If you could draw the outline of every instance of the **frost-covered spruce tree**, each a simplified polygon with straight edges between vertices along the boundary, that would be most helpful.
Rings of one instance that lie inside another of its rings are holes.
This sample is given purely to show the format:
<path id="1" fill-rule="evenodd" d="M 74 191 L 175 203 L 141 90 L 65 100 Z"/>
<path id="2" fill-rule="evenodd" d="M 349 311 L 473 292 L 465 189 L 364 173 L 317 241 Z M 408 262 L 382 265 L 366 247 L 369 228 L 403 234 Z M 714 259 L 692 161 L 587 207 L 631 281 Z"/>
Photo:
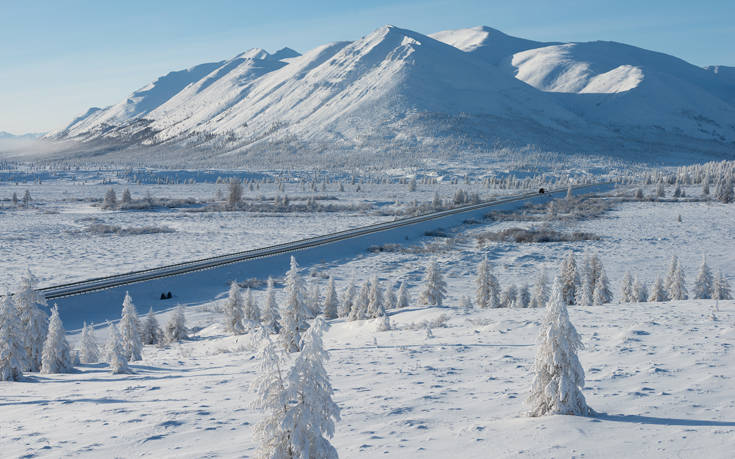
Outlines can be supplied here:
<path id="1" fill-rule="evenodd" d="M 97 363 L 100 359 L 100 352 L 98 343 L 94 335 L 94 328 L 90 325 L 84 322 L 81 335 L 79 357 L 80 363 L 87 364 Z"/>
<path id="2" fill-rule="evenodd" d="M 35 290 L 37 281 L 34 275 L 28 270 L 21 279 L 19 288 L 15 294 L 14 299 L 15 305 L 18 310 L 23 328 L 24 346 L 26 353 L 26 358 L 24 370 L 34 372 L 40 370 L 41 366 L 42 351 L 48 329 L 48 316 L 41 308 L 46 307 L 47 304 L 44 296 Z"/>
<path id="3" fill-rule="evenodd" d="M 667 295 L 662 278 L 658 276 L 655 281 L 649 293 L 648 302 L 661 302 L 668 301 Z"/>
<path id="4" fill-rule="evenodd" d="M 484 256 L 477 267 L 477 275 L 475 280 L 476 290 L 475 296 L 478 307 L 483 308 L 489 308 L 491 304 L 491 294 L 489 282 L 489 278 L 490 270 L 487 256 Z"/>
<path id="5" fill-rule="evenodd" d="M 265 302 L 263 310 L 263 315 L 262 322 L 264 327 L 269 331 L 275 333 L 279 333 L 281 327 L 280 323 L 281 317 L 276 300 L 276 296 L 273 279 L 269 277 L 267 282 L 267 286 L 265 294 Z"/>
<path id="6" fill-rule="evenodd" d="M 584 371 L 576 353 L 583 348 L 580 336 L 569 319 L 564 291 L 564 281 L 559 275 L 555 280 L 538 337 L 534 369 L 535 373 L 530 394 L 527 403 L 530 408 L 529 416 L 538 416 L 555 414 L 587 416 L 593 411 L 587 406 L 582 390 L 584 386 Z"/>
<path id="7" fill-rule="evenodd" d="M 533 291 L 531 298 L 530 307 L 535 308 L 545 307 L 545 305 L 548 300 L 548 289 L 547 285 L 548 283 L 546 273 L 542 268 L 539 272 Z"/>
<path id="8" fill-rule="evenodd" d="M 386 309 L 395 309 L 397 304 L 397 298 L 393 286 L 389 284 L 385 289 L 384 296 L 384 301 Z"/>
<path id="9" fill-rule="evenodd" d="M 149 310 L 143 323 L 142 338 L 143 344 L 152 345 L 162 344 L 163 340 L 163 332 L 155 316 L 152 307 Z"/>
<path id="10" fill-rule="evenodd" d="M 131 373 L 123 346 L 121 337 L 117 327 L 108 321 L 108 335 L 105 350 L 105 358 L 113 374 L 124 374 Z"/>
<path id="11" fill-rule="evenodd" d="M 703 256 L 701 265 L 700 266 L 695 281 L 693 294 L 695 299 L 712 299 L 713 281 L 712 273 L 706 262 L 706 257 Z"/>
<path id="12" fill-rule="evenodd" d="M 323 312 L 325 319 L 329 320 L 336 319 L 338 315 L 339 298 L 336 291 L 334 278 L 330 276 L 328 281 L 327 290 L 324 302 L 324 310 Z"/>
<path id="13" fill-rule="evenodd" d="M 403 308 L 408 307 L 410 303 L 410 299 L 408 290 L 407 289 L 406 282 L 405 280 L 401 282 L 399 287 L 397 299 L 396 308 Z"/>
<path id="14" fill-rule="evenodd" d="M 115 191 L 111 188 L 109 188 L 106 193 L 103 201 L 102 208 L 107 209 L 114 209 L 117 205 L 117 200 Z"/>
<path id="15" fill-rule="evenodd" d="M 314 280 L 311 286 L 311 290 L 306 301 L 307 307 L 309 314 L 309 318 L 313 318 L 322 313 L 321 296 L 320 290 L 318 282 Z"/>
<path id="16" fill-rule="evenodd" d="M 383 292 L 379 281 L 377 276 L 373 276 L 370 283 L 370 287 L 368 299 L 368 309 L 367 313 L 369 318 L 375 318 L 379 317 L 379 311 L 382 310 L 384 311 L 384 307 Z"/>
<path id="17" fill-rule="evenodd" d="M 432 260 L 429 264 L 427 268 L 424 282 L 424 286 L 420 296 L 421 303 L 425 305 L 437 306 L 441 306 L 446 295 L 446 284 L 436 262 Z"/>
<path id="18" fill-rule="evenodd" d="M 514 308 L 517 300 L 518 292 L 517 287 L 514 285 L 510 285 L 503 291 L 500 302 L 500 307 L 505 308 Z"/>
<path id="19" fill-rule="evenodd" d="M 683 300 L 687 299 L 687 292 L 684 274 L 677 256 L 673 254 L 670 264 L 666 280 L 665 286 L 668 298 L 671 300 Z"/>
<path id="20" fill-rule="evenodd" d="M 352 321 L 356 320 L 360 320 L 368 318 L 368 307 L 370 299 L 369 296 L 371 287 L 369 281 L 365 281 L 358 292 L 354 299 L 351 311 L 349 315 L 348 320 Z"/>
<path id="21" fill-rule="evenodd" d="M 638 276 L 634 276 L 633 285 L 633 294 L 635 302 L 646 302 L 648 297 L 648 290 L 645 282 L 641 281 Z"/>
<path id="22" fill-rule="evenodd" d="M 122 194 L 121 201 L 122 205 L 127 205 L 131 203 L 132 199 L 131 194 L 128 188 L 125 188 Z"/>
<path id="23" fill-rule="evenodd" d="M 348 318 L 352 309 L 353 304 L 356 293 L 356 288 L 353 280 L 349 285 L 343 290 L 342 301 L 338 310 L 338 317 L 343 318 Z"/>
<path id="24" fill-rule="evenodd" d="M 283 312 L 283 317 L 282 328 L 280 332 L 285 349 L 289 352 L 298 352 L 300 349 L 301 335 L 309 326 L 307 320 L 309 316 L 305 302 L 305 289 L 304 282 L 298 271 L 298 265 L 292 255 L 290 263 L 290 268 L 286 275 L 285 286 L 286 303 Z"/>
<path id="25" fill-rule="evenodd" d="M 262 332 L 261 348 L 258 353 L 259 368 L 252 386 L 256 395 L 252 404 L 255 409 L 264 412 L 264 416 L 254 425 L 254 436 L 258 444 L 257 457 L 263 459 L 290 458 L 294 457 L 290 448 L 290 431 L 286 430 L 283 424 L 290 401 L 288 397 L 285 363 L 286 359 L 274 345 L 267 333 Z"/>
<path id="26" fill-rule="evenodd" d="M 184 308 L 182 305 L 178 305 L 174 310 L 172 315 L 167 324 L 164 332 L 166 341 L 169 343 L 176 341 L 180 341 L 188 338 L 188 331 L 186 326 Z"/>
<path id="27" fill-rule="evenodd" d="M 613 298 L 612 292 L 610 291 L 608 279 L 606 274 L 604 270 L 601 270 L 599 275 L 596 280 L 595 287 L 593 293 L 593 297 L 592 301 L 593 305 L 599 305 L 606 304 L 611 302 Z"/>
<path id="28" fill-rule="evenodd" d="M 713 285 L 713 293 L 712 298 L 718 300 L 731 300 L 732 298 L 730 286 L 725 276 L 718 270 L 715 275 Z"/>
<path id="29" fill-rule="evenodd" d="M 23 372 L 27 359 L 23 336 L 23 328 L 18 311 L 13 303 L 9 291 L 5 295 L 0 301 L 0 381 L 19 381 L 23 376 Z"/>
<path id="30" fill-rule="evenodd" d="M 528 285 L 524 283 L 520 288 L 518 292 L 517 301 L 516 307 L 523 308 L 528 308 L 530 305 L 530 297 L 531 297 Z"/>
<path id="31" fill-rule="evenodd" d="M 54 373 L 67 373 L 73 371 L 70 345 L 66 339 L 64 327 L 59 315 L 58 306 L 54 304 L 49 322 L 47 337 L 43 348 L 42 359 L 41 373 L 47 374 Z"/>
<path id="32" fill-rule="evenodd" d="M 624 303 L 630 303 L 636 300 L 633 289 L 633 279 L 631 273 L 627 270 L 621 282 L 621 289 L 620 293 L 621 297 L 620 301 Z"/>
<path id="33" fill-rule="evenodd" d="M 250 328 L 255 327 L 260 325 L 261 320 L 261 316 L 259 307 L 253 296 L 251 289 L 248 287 L 245 294 L 244 305 L 243 309 L 244 321 L 245 323 L 249 324 Z"/>
<path id="34" fill-rule="evenodd" d="M 569 251 L 562 263 L 560 269 L 560 276 L 562 281 L 563 291 L 562 290 L 564 302 L 568 305 L 574 305 L 579 294 L 578 291 L 580 288 L 580 280 L 575 258 L 573 252 Z"/>
<path id="35" fill-rule="evenodd" d="M 232 281 L 229 290 L 228 297 L 225 302 L 223 311 L 224 313 L 224 325 L 227 333 L 236 334 L 241 334 L 245 332 L 243 322 L 244 317 L 243 306 L 243 302 L 241 290 L 236 281 Z"/>
<path id="36" fill-rule="evenodd" d="M 141 324 L 131 297 L 128 292 L 126 292 L 123 303 L 121 318 L 118 326 L 121 334 L 123 348 L 128 361 L 137 361 L 142 359 L 142 350 L 143 346 L 141 332 Z"/>
<path id="37" fill-rule="evenodd" d="M 477 275 L 475 280 L 476 290 L 475 296 L 477 304 L 481 308 L 487 308 L 489 303 L 489 292 L 488 279 L 489 265 L 487 256 L 484 256 L 477 266 Z"/>
<path id="38" fill-rule="evenodd" d="M 340 409 L 333 399 L 333 391 L 329 377 L 324 367 L 324 363 L 329 357 L 322 343 L 322 332 L 326 325 L 322 317 L 317 317 L 309 331 L 305 334 L 303 348 L 296 358 L 288 376 L 288 392 L 289 406 L 282 424 L 283 429 L 289 432 L 289 450 L 292 455 L 284 457 L 305 458 L 320 458 L 329 459 L 339 457 L 336 451 L 327 438 L 334 436 L 335 424 L 340 418 Z"/>

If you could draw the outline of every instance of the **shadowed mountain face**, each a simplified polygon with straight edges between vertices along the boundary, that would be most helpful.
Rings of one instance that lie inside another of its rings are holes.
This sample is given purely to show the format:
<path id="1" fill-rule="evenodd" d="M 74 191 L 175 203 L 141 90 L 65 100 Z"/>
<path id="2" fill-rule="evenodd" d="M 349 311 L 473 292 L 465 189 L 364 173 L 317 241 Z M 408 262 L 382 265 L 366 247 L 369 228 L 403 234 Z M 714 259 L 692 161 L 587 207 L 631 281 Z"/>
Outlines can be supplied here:
<path id="1" fill-rule="evenodd" d="M 132 93 L 127 99 L 111 107 L 90 110 L 63 129 L 45 137 L 52 140 L 76 140 L 89 145 L 103 145 L 107 152 L 129 148 L 155 148 L 160 155 L 205 151 L 212 155 L 249 155 L 266 150 L 271 154 L 291 154 L 298 149 L 303 155 L 328 150 L 349 154 L 391 150 L 454 153 L 533 145 L 541 150 L 598 153 L 649 160 L 666 160 L 666 155 L 732 157 L 735 138 L 735 72 L 729 67 L 700 68 L 671 56 L 614 42 L 543 43 L 510 36 L 489 27 L 444 31 L 429 36 L 387 25 L 356 41 L 325 44 L 301 55 L 287 47 L 272 54 L 257 47 L 225 61 L 210 63 L 171 73 Z"/>

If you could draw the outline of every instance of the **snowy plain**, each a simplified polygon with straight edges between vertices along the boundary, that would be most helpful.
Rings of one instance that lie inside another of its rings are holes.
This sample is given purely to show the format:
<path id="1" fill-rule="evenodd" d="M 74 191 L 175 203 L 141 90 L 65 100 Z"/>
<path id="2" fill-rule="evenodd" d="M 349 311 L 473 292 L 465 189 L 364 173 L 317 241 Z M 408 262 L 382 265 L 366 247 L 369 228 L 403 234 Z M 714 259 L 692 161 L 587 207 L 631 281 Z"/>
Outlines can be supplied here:
<path id="1" fill-rule="evenodd" d="M 411 290 L 412 307 L 391 313 L 393 331 L 377 332 L 374 321 L 333 321 L 324 342 L 332 357 L 327 366 L 342 414 L 333 442 L 342 457 L 446 457 L 461 451 L 463 457 L 691 457 L 702 453 L 712 457 L 730 457 L 735 436 L 734 367 L 731 345 L 735 332 L 735 302 L 721 301 L 717 312 L 711 300 L 572 307 L 570 313 L 586 347 L 579 355 L 586 372 L 585 397 L 598 416 L 587 418 L 563 416 L 525 418 L 523 401 L 530 387 L 535 340 L 542 311 L 531 309 L 465 310 L 459 307 L 461 296 L 473 297 L 475 266 L 486 253 L 502 286 L 532 282 L 541 267 L 551 275 L 569 249 L 580 257 L 587 249 L 598 252 L 617 296 L 623 274 L 627 269 L 648 283 L 665 271 L 669 256 L 678 254 L 691 284 L 702 254 L 733 283 L 735 255 L 728 245 L 734 236 L 735 206 L 708 202 L 622 201 L 593 219 L 547 221 L 554 230 L 592 232 L 599 240 L 529 244 L 502 242 L 478 245 L 476 236 L 482 232 L 541 225 L 538 221 L 492 220 L 469 224 L 389 250 L 366 252 L 349 261 L 302 267 L 310 283 L 318 282 L 325 291 L 327 273 L 334 276 L 340 291 L 351 278 L 359 283 L 376 273 L 385 287 L 406 280 Z M 225 336 L 219 307 L 225 291 L 215 300 L 186 308 L 188 324 L 194 332 L 191 340 L 161 349 L 147 345 L 133 375 L 110 375 L 104 364 L 78 366 L 79 373 L 64 375 L 31 375 L 26 383 L 3 383 L 0 404 L 7 415 L 0 427 L 0 441 L 9 456 L 164 457 L 251 457 L 255 450 L 251 429 L 260 417 L 250 406 L 254 396 L 250 387 L 257 365 L 249 336 Z M 448 280 L 447 308 L 423 308 L 415 305 L 426 262 L 435 258 Z M 430 339 L 422 322 L 434 322 Z M 698 196 L 698 187 L 688 187 L 687 196 Z M 160 323 L 165 323 L 170 311 L 158 313 Z M 69 338 L 74 345 L 79 334 L 71 331 Z M 106 337 L 103 329 L 96 331 L 100 342 Z M 262 290 L 256 289 L 256 296 L 262 305 Z M 79 435 L 69 436 L 70 424 Z M 137 304 L 142 314 L 147 305 Z"/>

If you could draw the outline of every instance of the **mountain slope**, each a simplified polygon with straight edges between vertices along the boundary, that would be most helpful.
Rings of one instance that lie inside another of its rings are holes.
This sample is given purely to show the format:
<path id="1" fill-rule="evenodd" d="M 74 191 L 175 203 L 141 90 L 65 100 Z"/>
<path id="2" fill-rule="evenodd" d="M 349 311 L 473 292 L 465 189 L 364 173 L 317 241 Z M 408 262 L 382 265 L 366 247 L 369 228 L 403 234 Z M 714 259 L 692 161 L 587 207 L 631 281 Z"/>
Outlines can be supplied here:
<path id="1" fill-rule="evenodd" d="M 395 151 L 406 150 L 405 156 L 446 154 L 530 145 L 544 150 L 641 156 L 628 150 L 645 150 L 648 155 L 675 150 L 689 154 L 731 155 L 735 135 L 735 85 L 729 68 L 703 69 L 667 55 L 613 42 L 545 43 L 513 37 L 488 27 L 443 31 L 429 36 L 387 25 L 358 40 L 326 44 L 301 55 L 287 47 L 272 54 L 257 47 L 224 61 L 202 65 L 164 76 L 113 107 L 92 110 L 49 138 L 73 139 L 114 150 L 136 146 L 187 154 L 206 152 L 207 156 L 251 157 L 267 153 L 277 158 L 297 150 L 306 153 L 340 151 L 347 155 L 381 151 L 396 158 Z"/>

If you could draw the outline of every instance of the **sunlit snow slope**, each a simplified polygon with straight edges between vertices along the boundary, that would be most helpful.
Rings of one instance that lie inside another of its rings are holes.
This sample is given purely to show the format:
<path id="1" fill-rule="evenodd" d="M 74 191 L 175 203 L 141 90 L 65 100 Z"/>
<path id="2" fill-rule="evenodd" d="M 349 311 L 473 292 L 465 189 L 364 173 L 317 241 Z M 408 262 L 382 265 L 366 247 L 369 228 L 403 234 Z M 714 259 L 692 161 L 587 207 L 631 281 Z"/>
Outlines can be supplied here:
<path id="1" fill-rule="evenodd" d="M 170 73 L 132 94 L 126 100 L 105 109 L 91 111 L 46 138 L 121 145 L 143 145 L 242 153 L 267 143 L 288 151 L 287 145 L 297 145 L 301 151 L 329 148 L 356 149 L 408 146 L 428 151 L 450 147 L 489 149 L 502 145 L 535 145 L 543 149 L 611 153 L 636 145 L 648 149 L 652 143 L 664 152 L 687 149 L 721 156 L 731 154 L 735 135 L 735 81 L 731 67 L 700 68 L 671 56 L 615 42 L 545 43 L 513 37 L 486 26 L 440 32 L 429 36 L 387 25 L 356 41 L 325 44 L 301 55 L 287 47 L 273 54 L 256 47 L 231 59 Z"/>

